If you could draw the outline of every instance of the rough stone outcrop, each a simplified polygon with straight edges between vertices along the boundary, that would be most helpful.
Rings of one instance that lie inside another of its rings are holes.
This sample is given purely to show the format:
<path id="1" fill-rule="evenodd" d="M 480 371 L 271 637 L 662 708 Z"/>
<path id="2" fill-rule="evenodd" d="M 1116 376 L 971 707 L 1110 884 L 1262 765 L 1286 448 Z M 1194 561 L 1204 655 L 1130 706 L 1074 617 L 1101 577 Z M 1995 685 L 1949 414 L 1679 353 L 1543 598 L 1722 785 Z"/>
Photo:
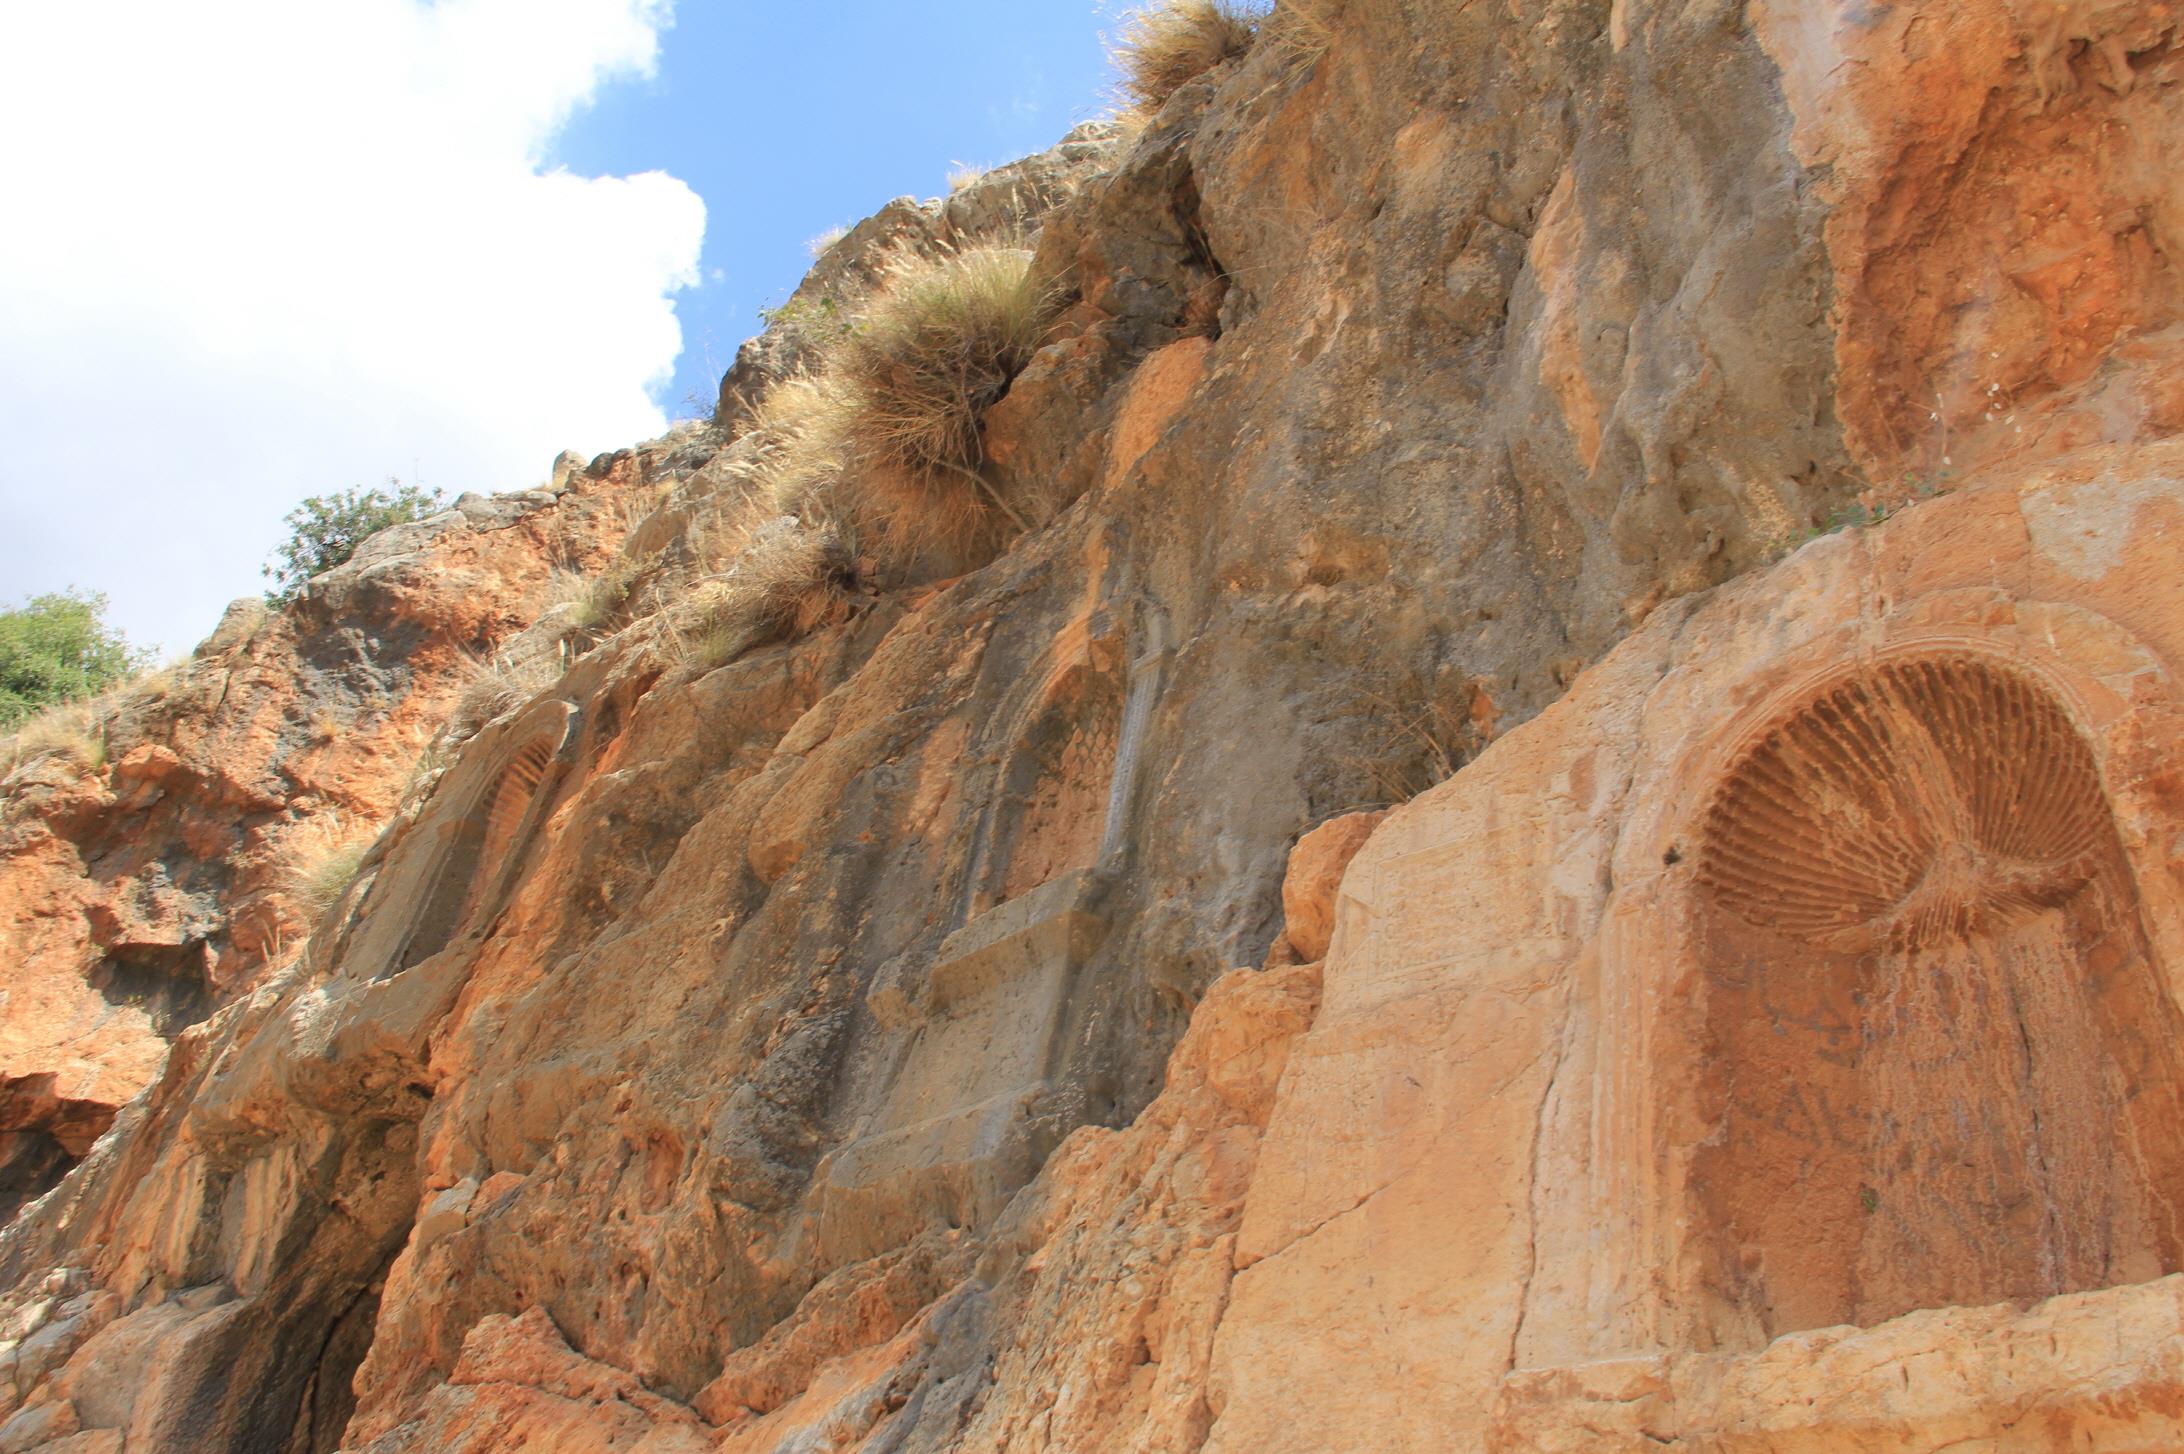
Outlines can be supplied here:
<path id="1" fill-rule="evenodd" d="M 2183 450 L 2162 341 L 2175 328 L 2179 65 L 2171 6 L 1348 2 L 1323 51 L 1269 44 L 1193 83 L 1040 202 L 1035 263 L 1067 295 L 1061 324 L 985 420 L 987 468 L 1064 507 L 955 578 L 887 580 L 804 633 L 709 662 L 682 649 L 671 617 L 713 513 L 765 442 L 723 430 L 654 448 L 670 487 L 622 548 L 638 608 L 402 805 L 306 948 L 186 1031 L 82 1164 L 0 1233 L 0 1448 L 179 1450 L 1115 1451 L 2148 1449 L 2182 1443 L 2184 776 Z M 754 398 L 794 363 L 782 332 L 723 386 Z M 839 244 L 848 268 L 918 208 Z"/>
<path id="2" fill-rule="evenodd" d="M 391 816 L 478 664 L 541 613 L 554 570 L 596 567 L 618 546 L 630 507 L 648 499 L 667 474 L 630 455 L 573 477 L 559 490 L 462 499 L 438 516 L 374 536 L 351 561 L 315 579 L 306 598 L 280 611 L 242 600 L 190 658 L 125 696 L 103 731 L 106 763 L 94 771 L 64 757 L 25 764 L 0 785 L 0 938 L 8 957 L 0 1032 L 0 1210 L 48 1188 L 109 1125 L 116 1109 L 152 1081 L 173 1037 L 247 990 L 309 932 L 298 868 L 342 843 L 369 840 Z"/>
<path id="3" fill-rule="evenodd" d="M 736 428 L 774 385 L 812 366 L 816 354 L 811 337 L 844 324 L 855 302 L 878 282 L 889 260 L 902 253 L 944 251 L 985 243 L 1030 240 L 1047 214 L 1110 162 L 1120 138 L 1112 122 L 1087 122 L 1051 149 L 969 177 L 943 200 L 900 197 L 830 241 L 815 241 L 815 265 L 789 298 L 768 312 L 773 327 L 745 342 L 721 382 L 715 416 L 725 427 Z"/>

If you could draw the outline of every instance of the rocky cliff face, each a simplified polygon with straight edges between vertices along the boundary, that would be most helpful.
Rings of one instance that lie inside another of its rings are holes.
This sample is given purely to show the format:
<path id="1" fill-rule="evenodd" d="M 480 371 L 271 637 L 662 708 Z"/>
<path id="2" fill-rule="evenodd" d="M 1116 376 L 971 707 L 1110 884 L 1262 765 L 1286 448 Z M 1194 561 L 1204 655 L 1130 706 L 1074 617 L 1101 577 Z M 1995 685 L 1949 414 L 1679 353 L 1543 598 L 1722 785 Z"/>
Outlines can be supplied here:
<path id="1" fill-rule="evenodd" d="M 0 1234 L 9 1320 L 0 1450 L 586 1450 L 2149 1449 L 2184 1444 L 2184 1026 L 2184 580 L 2179 579 L 2184 93 L 2177 6 L 1348 0 L 1319 49 L 1266 45 L 1187 86 L 1140 130 L 1092 131 L 941 206 L 895 205 L 836 246 L 800 296 L 807 310 L 872 279 L 882 246 L 945 247 L 1027 229 L 1066 306 L 1049 341 L 983 420 L 986 470 L 1058 507 L 960 569 L 883 571 L 775 639 L 693 654 L 675 624 L 714 518 L 773 447 L 763 405 L 803 356 L 795 311 L 723 381 L 724 424 L 599 463 L 567 493 L 388 548 L 304 612 L 220 634 L 102 778 L 32 785 L 9 811 L 10 1011 L 38 985 L 58 1029 L 7 1062 L 45 1106 L 15 1124 L 83 1162 Z M 526 629 L 570 647 L 407 797 L 399 783 L 454 701 L 446 653 Z M 382 831 L 339 901 L 308 925 L 269 886 L 266 855 L 334 810 Z M 633 606 L 591 638 L 533 619 L 555 554 L 603 557 L 634 497 L 648 505 L 617 557 Z M 91 997 L 150 952 L 198 956 L 204 988 L 109 1014 Z M 340 702 L 358 714 L 316 749 L 308 723 Z"/>
<path id="2" fill-rule="evenodd" d="M 252 986 L 305 937 L 310 865 L 373 837 L 433 764 L 428 752 L 502 646 L 546 610 L 554 573 L 598 568 L 669 476 L 669 450 L 601 459 L 588 471 L 566 469 L 552 489 L 491 498 L 466 496 L 445 514 L 375 536 L 350 563 L 319 578 L 306 598 L 279 612 L 241 600 L 189 660 L 128 691 L 99 729 L 100 766 L 59 755 L 24 762 L 0 784 L 0 920 L 10 950 L 0 1034 L 0 1197 L 8 1211 L 47 1187 L 110 1125 L 117 1108 L 154 1079 L 170 1040 Z"/>

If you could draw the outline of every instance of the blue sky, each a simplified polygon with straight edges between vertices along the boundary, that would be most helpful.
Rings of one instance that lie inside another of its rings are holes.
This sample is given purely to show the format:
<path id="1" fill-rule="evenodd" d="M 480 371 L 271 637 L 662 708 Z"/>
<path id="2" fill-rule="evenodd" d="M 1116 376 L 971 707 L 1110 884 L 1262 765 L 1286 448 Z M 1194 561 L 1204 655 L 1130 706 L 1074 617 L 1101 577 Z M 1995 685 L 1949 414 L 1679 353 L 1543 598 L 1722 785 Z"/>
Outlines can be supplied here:
<path id="1" fill-rule="evenodd" d="M 1100 34 L 1114 21 L 1090 0 L 949 0 L 934 6 L 847 0 L 830 6 L 792 7 L 733 0 L 682 0 L 662 41 L 654 77 L 610 83 L 558 138 L 548 160 L 583 175 L 612 176 L 660 170 L 684 181 L 708 209 L 699 285 L 676 296 L 684 346 L 673 384 L 658 396 L 672 417 L 689 414 L 688 399 L 710 403 L 739 343 L 760 328 L 757 309 L 785 298 L 812 262 L 804 244 L 834 226 L 855 223 L 897 195 L 939 196 L 955 163 L 988 166 L 1048 147 L 1076 124 L 1104 113 L 1111 77 Z"/>
<path id="2" fill-rule="evenodd" d="M 1099 0 L 850 0 L 801 8 L 732 0 L 102 0 L 97 4 L 0 4 L 0 55 L 24 58 L 0 93 L 0 195 L 35 225 L 0 230 L 0 606 L 69 586 L 105 592 L 131 640 L 178 654 L 211 632 L 227 602 L 255 594 L 286 515 L 303 497 L 399 478 L 456 494 L 533 488 L 564 448 L 588 456 L 641 441 L 710 400 L 738 345 L 808 268 L 807 241 L 905 194 L 940 195 L 954 163 L 988 165 L 1043 148 L 1101 109 L 1108 82 Z"/>

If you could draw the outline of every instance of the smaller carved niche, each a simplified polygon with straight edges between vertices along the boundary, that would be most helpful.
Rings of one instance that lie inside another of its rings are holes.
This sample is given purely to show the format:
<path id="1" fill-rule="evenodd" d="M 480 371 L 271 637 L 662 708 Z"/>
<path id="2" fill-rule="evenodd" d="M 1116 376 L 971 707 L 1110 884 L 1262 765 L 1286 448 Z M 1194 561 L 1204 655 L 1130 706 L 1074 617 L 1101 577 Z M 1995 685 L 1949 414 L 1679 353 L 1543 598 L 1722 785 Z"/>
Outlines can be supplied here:
<path id="1" fill-rule="evenodd" d="M 2184 1030 L 2141 926 L 2138 899 L 2092 752 L 2053 692 L 2025 672 L 1972 653 L 1937 653 L 1885 662 L 1836 680 L 1787 711 L 1731 764 L 1703 813 L 1696 873 L 1707 986 L 1706 1036 L 1697 1067 L 1705 1123 L 1690 1136 L 1697 1210 L 1716 1235 L 1713 1277 L 1723 1295 L 1768 1335 L 1842 1322 L 1871 1323 L 1915 1308 L 2031 1298 L 2152 1278 L 2184 1266 L 2184 1072 L 2177 1049 Z"/>
<path id="2" fill-rule="evenodd" d="M 504 880 L 503 868 L 519 846 L 518 839 L 554 761 L 561 733 L 543 732 L 529 739 L 509 757 L 489 789 L 455 830 L 453 840 L 436 876 L 424 911 L 417 919 L 396 970 L 407 969 L 442 950 L 480 915 L 486 900 Z"/>
<path id="3" fill-rule="evenodd" d="M 1002 900 L 1011 900 L 1069 872 L 1096 864 L 1105 828 L 1122 722 L 1122 701 L 1117 677 L 1079 666 L 1060 681 L 1020 742 L 1003 787 L 1017 814 L 1001 894 Z"/>

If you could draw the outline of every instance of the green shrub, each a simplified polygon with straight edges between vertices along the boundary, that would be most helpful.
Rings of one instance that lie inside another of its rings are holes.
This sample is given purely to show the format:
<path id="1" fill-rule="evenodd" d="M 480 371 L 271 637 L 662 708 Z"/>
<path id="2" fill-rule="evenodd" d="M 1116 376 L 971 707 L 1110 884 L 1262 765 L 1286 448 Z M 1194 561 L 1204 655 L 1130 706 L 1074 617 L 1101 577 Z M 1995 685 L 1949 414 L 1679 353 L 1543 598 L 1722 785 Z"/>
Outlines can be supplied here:
<path id="1" fill-rule="evenodd" d="M 384 488 L 363 489 L 355 486 L 333 494 L 308 497 L 284 518 L 291 535 L 277 547 L 261 574 L 275 582 L 275 588 L 264 593 L 269 604 L 280 605 L 298 598 L 313 577 L 349 560 L 364 540 L 383 529 L 424 518 L 445 507 L 441 491 L 430 491 L 390 478 Z"/>
<path id="2" fill-rule="evenodd" d="M 49 708 L 95 696 L 146 668 L 151 653 L 131 648 L 122 633 L 104 622 L 107 600 L 102 594 L 69 590 L 30 597 L 22 607 L 0 611 L 0 730 L 11 729 Z"/>

